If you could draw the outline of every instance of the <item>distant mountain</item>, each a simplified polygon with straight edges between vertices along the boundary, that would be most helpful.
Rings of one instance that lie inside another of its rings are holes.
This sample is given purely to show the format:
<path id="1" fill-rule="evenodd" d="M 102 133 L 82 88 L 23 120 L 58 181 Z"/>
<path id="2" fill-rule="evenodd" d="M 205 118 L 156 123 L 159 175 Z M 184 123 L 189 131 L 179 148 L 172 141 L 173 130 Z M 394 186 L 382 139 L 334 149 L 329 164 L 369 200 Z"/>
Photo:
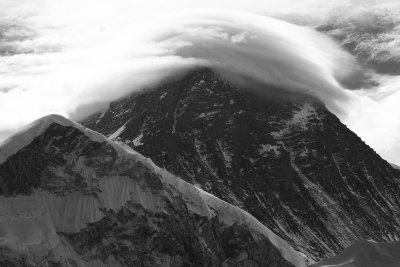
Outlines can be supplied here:
<path id="1" fill-rule="evenodd" d="M 97 266 L 298 266 L 306 266 L 305 258 L 248 213 L 219 199 L 155 166 L 152 161 L 127 147 L 114 143 L 102 135 L 87 129 L 60 116 L 52 115 L 35 122 L 26 129 L 0 145 L 0 266 Z"/>
<path id="2" fill-rule="evenodd" d="M 361 240 L 346 249 L 338 255 L 330 259 L 324 260 L 318 263 L 309 266 L 312 267 L 355 267 L 359 266 L 366 267 L 396 267 L 400 266 L 400 242 L 396 241 L 389 242 L 385 243 L 378 243 L 373 241 Z"/>
<path id="3" fill-rule="evenodd" d="M 302 94 L 289 93 L 266 86 L 263 94 L 257 94 L 249 90 L 239 89 L 209 69 L 203 68 L 188 73 L 185 77 L 174 80 L 155 88 L 138 92 L 111 104 L 108 110 L 87 119 L 83 124 L 87 127 L 100 132 L 114 140 L 129 146 L 150 158 L 159 166 L 228 202 L 244 209 L 299 251 L 316 260 L 332 256 L 359 239 L 373 239 L 379 241 L 390 241 L 398 238 L 400 225 L 400 173 L 382 158 L 344 125 L 319 101 L 313 97 Z"/>

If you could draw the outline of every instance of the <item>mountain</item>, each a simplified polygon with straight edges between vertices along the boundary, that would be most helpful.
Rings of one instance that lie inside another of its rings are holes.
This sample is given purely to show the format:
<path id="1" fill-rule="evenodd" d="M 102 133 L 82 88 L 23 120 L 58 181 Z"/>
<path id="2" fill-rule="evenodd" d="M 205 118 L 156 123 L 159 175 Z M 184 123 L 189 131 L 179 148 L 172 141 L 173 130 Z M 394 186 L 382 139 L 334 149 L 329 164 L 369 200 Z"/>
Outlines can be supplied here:
<path id="1" fill-rule="evenodd" d="M 327 21 L 317 26 L 313 25 L 315 29 L 330 36 L 336 40 L 347 50 L 356 57 L 358 62 L 368 68 L 372 68 L 378 73 L 390 75 L 400 75 L 399 69 L 400 65 L 399 57 L 394 52 L 392 47 L 387 45 L 394 38 L 398 38 L 398 33 L 397 28 L 399 24 L 398 15 L 398 10 L 382 9 L 375 9 L 369 14 L 365 13 L 361 18 L 357 18 L 350 16 L 346 16 L 342 19 L 337 17 Z"/>
<path id="2" fill-rule="evenodd" d="M 360 266 L 365 267 L 396 267 L 400 266 L 400 242 L 396 241 L 389 242 L 383 243 L 378 243 L 373 241 L 365 240 L 361 240 L 346 249 L 338 255 L 329 259 L 324 260 L 315 264 L 309 266 L 312 267 L 356 267 Z"/>
<path id="3" fill-rule="evenodd" d="M 92 116 L 83 122 L 84 125 L 136 150 L 170 172 L 220 198 L 247 211 L 297 250 L 316 260 L 332 256 L 360 239 L 371 239 L 379 241 L 397 240 L 400 226 L 400 171 L 395 169 L 345 126 L 316 98 L 300 93 L 291 93 L 264 85 L 264 91 L 258 93 L 252 88 L 238 88 L 208 68 L 201 68 L 188 73 L 182 78 L 175 79 L 154 88 L 136 92 L 129 96 L 111 104 L 106 111 Z"/>
<path id="4" fill-rule="evenodd" d="M 127 147 L 113 142 L 102 135 L 57 115 L 50 115 L 37 121 L 0 145 L 0 266 L 14 267 L 21 266 L 185 266 L 307 266 L 305 258 L 248 213 L 219 199 L 157 167 L 153 162 Z"/>

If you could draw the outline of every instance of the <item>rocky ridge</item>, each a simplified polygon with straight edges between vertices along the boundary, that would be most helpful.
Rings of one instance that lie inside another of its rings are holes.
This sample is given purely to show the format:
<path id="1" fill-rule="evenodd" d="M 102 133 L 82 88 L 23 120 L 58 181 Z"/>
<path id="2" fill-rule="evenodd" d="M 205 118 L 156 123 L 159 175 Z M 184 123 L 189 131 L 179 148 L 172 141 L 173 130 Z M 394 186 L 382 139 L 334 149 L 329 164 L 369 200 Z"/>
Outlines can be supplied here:
<path id="1" fill-rule="evenodd" d="M 306 259 L 248 213 L 219 199 L 157 167 L 153 162 L 127 147 L 113 142 L 101 135 L 59 116 L 52 115 L 39 120 L 0 145 L 0 266 L 185 266 L 306 266 Z"/>

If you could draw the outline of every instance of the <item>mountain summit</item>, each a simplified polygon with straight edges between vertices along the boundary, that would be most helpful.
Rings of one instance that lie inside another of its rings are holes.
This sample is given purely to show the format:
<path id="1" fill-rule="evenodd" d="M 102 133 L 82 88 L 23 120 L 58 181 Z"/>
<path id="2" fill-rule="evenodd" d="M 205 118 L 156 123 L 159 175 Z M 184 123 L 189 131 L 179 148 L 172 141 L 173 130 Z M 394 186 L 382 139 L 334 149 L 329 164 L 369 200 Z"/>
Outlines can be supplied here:
<path id="1" fill-rule="evenodd" d="M 397 240 L 400 223 L 400 172 L 392 167 L 351 131 L 316 98 L 299 93 L 276 95 L 276 89 L 265 86 L 266 92 L 257 95 L 249 88 L 239 89 L 206 67 L 189 73 L 184 77 L 154 88 L 138 92 L 111 104 L 105 112 L 97 114 L 84 121 L 84 125 L 134 149 L 153 160 L 157 165 L 228 202 L 246 210 L 280 237 L 286 240 L 295 248 L 315 260 L 331 256 L 360 239 L 373 239 L 377 241 Z"/>

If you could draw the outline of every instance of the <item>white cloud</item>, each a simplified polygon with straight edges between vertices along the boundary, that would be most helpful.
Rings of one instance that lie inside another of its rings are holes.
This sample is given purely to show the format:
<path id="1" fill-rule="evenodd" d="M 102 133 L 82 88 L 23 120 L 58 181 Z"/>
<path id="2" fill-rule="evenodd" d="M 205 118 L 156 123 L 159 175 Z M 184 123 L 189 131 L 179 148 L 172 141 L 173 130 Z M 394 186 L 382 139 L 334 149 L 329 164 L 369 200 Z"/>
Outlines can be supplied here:
<path id="1" fill-rule="evenodd" d="M 254 78 L 263 82 L 292 90 L 304 90 L 314 93 L 326 102 L 333 109 L 339 112 L 339 107 L 335 104 L 335 100 L 345 100 L 349 97 L 339 86 L 336 79 L 342 79 L 352 72 L 354 64 L 352 57 L 341 49 L 332 41 L 321 34 L 311 30 L 266 17 L 241 13 L 200 12 L 202 13 L 191 13 L 185 17 L 181 17 L 175 23 L 182 27 L 165 36 L 167 46 L 177 42 L 191 45 L 174 48 L 178 56 L 185 58 L 193 57 L 207 62 L 221 71 L 225 75 L 233 74 L 231 78 L 237 77 L 237 73 Z M 234 39 L 241 35 L 239 42 Z"/>
<path id="2" fill-rule="evenodd" d="M 241 73 L 262 81 L 294 90 L 307 90 L 317 95 L 352 129 L 384 156 L 396 163 L 400 163 L 399 130 L 396 114 L 400 111 L 396 104 L 399 97 L 394 85 L 398 80 L 379 76 L 383 86 L 373 91 L 360 90 L 349 92 L 337 83 L 351 73 L 355 67 L 353 58 L 328 38 L 314 31 L 255 14 L 269 14 L 289 18 L 296 14 L 305 18 L 305 14 L 316 14 L 308 18 L 314 25 L 338 10 L 346 10 L 353 6 L 364 8 L 368 6 L 358 1 L 301 1 L 285 0 L 263 1 L 259 0 L 217 1 L 151 0 L 138 2 L 125 0 L 107 1 L 99 0 L 71 1 L 43 0 L 3 0 L 0 4 L 0 41 L 0 120 L 0 138 L 11 133 L 25 124 L 49 113 L 57 113 L 77 119 L 105 106 L 106 103 L 132 91 L 157 82 L 172 73 L 199 64 L 212 65 L 224 74 Z M 12 48 L 9 53 L 2 53 L 1 41 L 8 43 L 5 49 Z M 5 35 L 18 37 L 5 40 Z M 375 4 L 368 0 L 370 7 Z M 10 28 L 11 24 L 20 28 Z M 387 0 L 386 5 L 394 3 Z"/>

